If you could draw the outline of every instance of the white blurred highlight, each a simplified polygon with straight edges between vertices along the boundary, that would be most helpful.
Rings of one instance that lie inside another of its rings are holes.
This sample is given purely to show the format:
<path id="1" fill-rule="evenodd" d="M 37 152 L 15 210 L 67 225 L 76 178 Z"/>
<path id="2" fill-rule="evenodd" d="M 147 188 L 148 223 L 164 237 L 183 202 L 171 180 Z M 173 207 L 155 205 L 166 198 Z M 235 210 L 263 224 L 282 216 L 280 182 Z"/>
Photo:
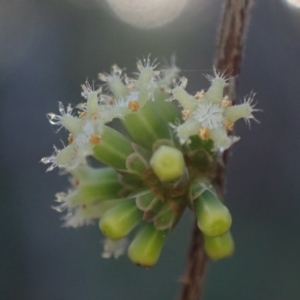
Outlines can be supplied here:
<path id="1" fill-rule="evenodd" d="M 115 13 L 120 19 L 137 27 L 142 28 L 152 28 L 159 27 L 171 21 L 177 17 L 184 8 L 189 0 L 107 0 L 109 5 Z"/>
<path id="2" fill-rule="evenodd" d="M 287 3 L 298 8 L 300 8 L 300 0 L 286 0 Z"/>

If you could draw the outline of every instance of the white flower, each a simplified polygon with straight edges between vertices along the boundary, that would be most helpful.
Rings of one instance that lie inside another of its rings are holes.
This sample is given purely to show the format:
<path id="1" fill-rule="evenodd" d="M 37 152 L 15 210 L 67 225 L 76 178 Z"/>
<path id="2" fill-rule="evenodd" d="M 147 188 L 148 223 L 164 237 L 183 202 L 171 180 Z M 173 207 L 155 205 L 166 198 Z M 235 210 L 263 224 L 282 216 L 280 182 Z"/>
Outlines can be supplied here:
<path id="1" fill-rule="evenodd" d="M 227 86 L 228 85 L 229 77 L 225 75 L 225 72 L 222 73 L 220 72 L 214 67 L 213 70 L 214 74 L 213 76 L 208 74 L 205 75 L 205 76 L 212 84 L 214 81 L 218 81 L 223 83 L 223 86 Z"/>
<path id="2" fill-rule="evenodd" d="M 103 251 L 102 256 L 104 258 L 111 258 L 112 256 L 116 259 L 125 253 L 128 244 L 128 240 L 126 237 L 116 241 L 113 241 L 109 239 L 105 239 L 103 247 Z"/>
<path id="3" fill-rule="evenodd" d="M 196 109 L 191 113 L 191 118 L 201 125 L 202 127 L 206 127 L 210 129 L 216 128 L 222 126 L 223 124 L 224 119 L 223 114 L 223 109 L 220 105 L 214 104 L 210 102 L 205 101 L 201 101 L 198 105 Z"/>
<path id="4" fill-rule="evenodd" d="M 51 166 L 47 168 L 46 172 L 51 171 L 56 167 L 68 169 L 72 167 L 76 162 L 76 150 L 73 145 L 68 145 L 68 146 L 64 148 L 61 150 L 57 149 L 54 145 L 54 152 L 51 156 L 42 158 L 41 162 L 45 164 L 51 164 Z"/>
<path id="5" fill-rule="evenodd" d="M 57 115 L 53 113 L 48 113 L 47 115 L 49 122 L 53 125 L 60 126 L 58 130 L 58 131 L 63 127 L 67 129 L 70 133 L 75 134 L 79 133 L 81 129 L 82 125 L 82 120 L 78 119 L 78 118 L 73 116 L 72 113 L 73 110 L 70 105 L 68 105 L 66 110 L 61 102 L 59 102 L 59 111 L 61 115 Z"/>
<path id="6" fill-rule="evenodd" d="M 126 96 L 120 99 L 115 101 L 114 106 L 119 107 L 125 108 L 129 108 L 130 104 L 130 103 L 137 102 L 139 99 L 140 92 L 135 90 L 134 90 Z"/>
<path id="7" fill-rule="evenodd" d="M 93 225 L 95 222 L 95 220 L 85 213 L 85 209 L 84 206 L 78 206 L 68 210 L 67 214 L 64 216 L 63 216 L 62 220 L 64 220 L 63 227 L 69 227 L 76 228 L 81 227 L 87 225 Z"/>

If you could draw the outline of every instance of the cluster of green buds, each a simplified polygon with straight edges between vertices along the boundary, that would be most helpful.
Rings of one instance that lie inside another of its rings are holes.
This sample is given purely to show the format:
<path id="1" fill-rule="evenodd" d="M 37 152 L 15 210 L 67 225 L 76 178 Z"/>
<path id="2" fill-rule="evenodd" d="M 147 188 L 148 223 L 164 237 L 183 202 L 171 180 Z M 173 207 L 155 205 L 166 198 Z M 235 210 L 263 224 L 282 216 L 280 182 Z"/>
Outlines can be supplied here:
<path id="1" fill-rule="evenodd" d="M 201 91 L 192 96 L 185 90 L 187 78 L 178 78 L 178 69 L 175 65 L 158 70 L 156 64 L 147 58 L 137 63 L 138 73 L 131 79 L 118 66 L 114 65 L 110 74 L 99 74 L 99 79 L 104 83 L 96 90 L 86 82 L 82 87 L 82 95 L 86 101 L 74 107 L 59 104 L 60 115 L 48 114 L 49 123 L 69 131 L 67 145 L 62 149 L 54 148 L 53 156 L 42 158 L 42 163 L 49 164 L 48 172 L 58 166 L 71 176 L 72 188 L 66 193 L 58 193 L 55 200 L 60 203 L 53 208 L 64 213 L 64 227 L 76 227 L 91 224 L 98 220 L 100 229 L 107 238 L 104 244 L 103 257 L 118 257 L 127 249 L 128 256 L 134 263 L 149 268 L 157 262 L 166 238 L 177 224 L 186 208 L 193 211 L 197 219 L 199 228 L 204 236 L 206 254 L 214 261 L 230 256 L 234 249 L 234 243 L 230 233 L 232 219 L 229 211 L 219 198 L 212 183 L 216 176 L 222 152 L 239 139 L 231 134 L 234 122 L 243 117 L 248 122 L 253 116 L 252 94 L 240 104 L 234 106 L 229 98 L 223 95 L 224 88 L 227 84 L 227 78 L 215 71 L 214 76 L 208 77 L 210 84 L 207 92 Z M 119 119 L 128 134 L 123 134 L 107 125 L 114 119 Z M 108 166 L 103 168 L 94 167 L 90 162 L 90 156 Z M 128 235 L 134 236 L 127 248 Z"/>

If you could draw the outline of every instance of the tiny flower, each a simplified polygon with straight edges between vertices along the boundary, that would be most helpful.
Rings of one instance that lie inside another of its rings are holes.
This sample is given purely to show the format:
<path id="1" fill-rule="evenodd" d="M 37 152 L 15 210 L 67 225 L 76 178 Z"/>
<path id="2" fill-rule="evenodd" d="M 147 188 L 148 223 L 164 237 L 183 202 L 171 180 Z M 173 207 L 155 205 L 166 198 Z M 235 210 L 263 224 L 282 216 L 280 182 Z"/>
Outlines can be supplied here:
<path id="1" fill-rule="evenodd" d="M 105 87 L 105 88 L 110 90 L 113 94 L 116 99 L 120 99 L 126 95 L 128 91 L 124 83 L 123 82 L 122 74 L 123 70 L 121 69 L 116 65 L 116 64 L 112 66 L 111 70 L 111 74 L 103 73 L 99 73 L 99 79 L 104 82 L 106 82 Z"/>
<path id="2" fill-rule="evenodd" d="M 219 72 L 216 68 L 213 68 L 214 75 L 212 75 L 206 74 L 205 76 L 211 83 L 212 85 L 215 81 L 219 81 L 223 86 L 224 87 L 228 85 L 229 81 L 229 77 L 225 76 L 225 72 L 223 73 Z"/>
<path id="3" fill-rule="evenodd" d="M 112 256 L 116 259 L 123 255 L 126 251 L 126 250 L 128 243 L 128 238 L 126 237 L 116 241 L 114 241 L 107 238 L 106 238 L 104 242 L 103 249 L 102 257 L 108 259 L 106 258 L 111 258 Z"/>
<path id="4" fill-rule="evenodd" d="M 82 125 L 82 121 L 79 119 L 73 116 L 72 114 L 73 108 L 72 110 L 71 105 L 68 105 L 66 110 L 61 102 L 59 102 L 59 111 L 61 115 L 57 115 L 53 113 L 48 113 L 47 116 L 49 120 L 49 122 L 53 125 L 60 126 L 58 130 L 59 130 L 63 127 L 67 129 L 70 133 L 75 134 L 77 134 L 81 129 Z"/>
<path id="5" fill-rule="evenodd" d="M 224 119 L 223 114 L 223 108 L 218 105 L 205 101 L 201 101 L 198 105 L 196 109 L 192 112 L 191 117 L 194 120 L 202 127 L 206 127 L 210 129 L 213 129 L 222 126 L 222 123 Z"/>
<path id="6" fill-rule="evenodd" d="M 85 207 L 79 206 L 78 207 L 72 208 L 68 210 L 67 214 L 63 216 L 62 220 L 64 221 L 63 223 L 63 227 L 69 227 L 76 228 L 89 225 L 93 225 L 95 220 L 85 213 Z"/>
<path id="7" fill-rule="evenodd" d="M 51 156 L 42 158 L 41 162 L 45 164 L 51 164 L 51 166 L 47 168 L 47 172 L 52 170 L 57 167 L 66 169 L 71 168 L 74 163 L 75 165 L 76 157 L 76 150 L 73 145 L 68 145 L 68 146 L 62 149 L 63 150 L 58 150 L 55 146 L 54 148 L 54 152 Z"/>

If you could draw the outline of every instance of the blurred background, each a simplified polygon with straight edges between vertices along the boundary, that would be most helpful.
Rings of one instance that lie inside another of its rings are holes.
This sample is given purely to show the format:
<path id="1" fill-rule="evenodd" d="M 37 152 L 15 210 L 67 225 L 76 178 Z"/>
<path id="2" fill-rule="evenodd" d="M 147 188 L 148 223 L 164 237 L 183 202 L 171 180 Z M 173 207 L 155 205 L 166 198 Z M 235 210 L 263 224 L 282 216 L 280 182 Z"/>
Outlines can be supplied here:
<path id="1" fill-rule="evenodd" d="M 46 120 L 46 113 L 58 111 L 58 101 L 77 104 L 80 100 L 80 85 L 87 79 L 97 81 L 98 72 L 109 71 L 112 64 L 116 63 L 130 74 L 136 70 L 136 59 L 146 57 L 150 52 L 153 58 L 168 59 L 175 53 L 183 75 L 189 78 L 187 90 L 191 93 L 209 86 L 202 73 L 211 73 L 222 0 L 174 0 L 157 7 L 159 1 L 144 0 L 144 6 L 138 1 L 100 0 L 0 0 L 0 181 L 0 300 L 55 300 L 176 299 L 184 266 L 192 222 L 191 214 L 187 213 L 168 240 L 158 264 L 150 270 L 144 270 L 132 264 L 126 257 L 107 260 L 101 258 L 103 238 L 97 226 L 90 226 L 74 230 L 61 228 L 60 215 L 51 209 L 55 193 L 66 190 L 69 185 L 67 178 L 54 171 L 45 174 L 46 166 L 38 162 L 42 157 L 51 155 L 53 144 L 59 145 L 59 136 Z M 264 111 L 256 114 L 261 124 L 252 122 L 251 131 L 243 121 L 238 122 L 235 133 L 242 138 L 233 148 L 227 175 L 225 200 L 233 216 L 233 232 L 236 243 L 236 254 L 231 258 L 214 264 L 210 262 L 204 300 L 300 299 L 300 158 L 300 9 L 284 0 L 257 0 L 253 9 L 238 91 L 239 99 L 255 90 L 258 107 Z"/>

